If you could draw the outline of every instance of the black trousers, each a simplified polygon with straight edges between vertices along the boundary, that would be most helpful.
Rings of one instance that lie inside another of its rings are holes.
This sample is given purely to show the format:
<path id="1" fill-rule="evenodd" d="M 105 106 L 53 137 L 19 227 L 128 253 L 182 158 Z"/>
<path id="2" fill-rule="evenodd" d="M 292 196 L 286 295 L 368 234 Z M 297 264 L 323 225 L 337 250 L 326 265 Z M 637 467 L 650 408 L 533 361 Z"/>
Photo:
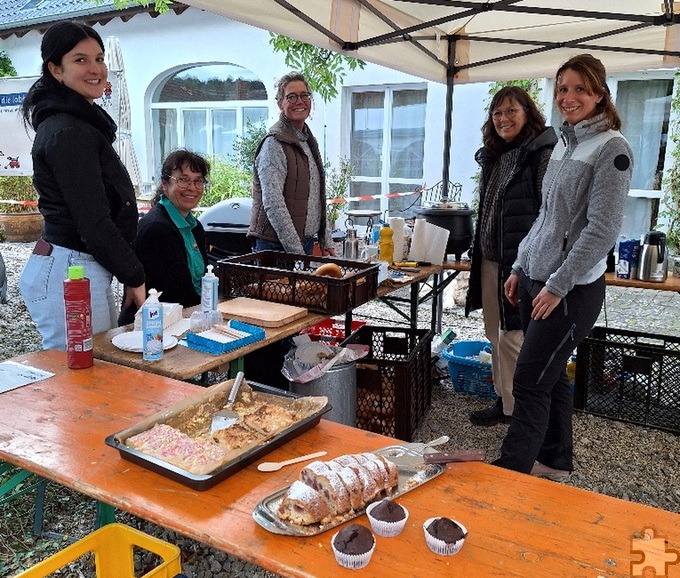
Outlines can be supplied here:
<path id="1" fill-rule="evenodd" d="M 531 320 L 532 301 L 545 284 L 521 275 L 518 293 L 520 314 L 525 337 L 519 356 L 513 382 L 515 405 L 511 423 L 502 445 L 500 458 L 492 463 L 499 466 L 529 474 L 535 461 L 556 469 L 573 471 L 573 445 L 572 430 L 573 396 L 566 373 L 566 366 L 571 353 L 591 331 L 602 308 L 606 286 L 604 276 L 589 285 L 576 285 L 562 300 L 546 320 Z"/>

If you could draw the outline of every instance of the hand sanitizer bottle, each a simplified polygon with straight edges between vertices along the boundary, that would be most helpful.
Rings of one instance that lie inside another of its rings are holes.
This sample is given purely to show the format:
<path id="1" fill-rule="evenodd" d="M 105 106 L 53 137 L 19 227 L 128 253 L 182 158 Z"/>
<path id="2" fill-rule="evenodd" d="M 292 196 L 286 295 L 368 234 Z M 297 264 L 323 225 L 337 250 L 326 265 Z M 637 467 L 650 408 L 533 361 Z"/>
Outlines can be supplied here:
<path id="1" fill-rule="evenodd" d="M 202 277 L 201 292 L 201 308 L 203 312 L 208 312 L 217 310 L 218 300 L 218 285 L 219 281 L 217 277 L 213 272 L 213 265 L 209 264 L 207 267 L 207 273 Z"/>
<path id="2" fill-rule="evenodd" d="M 154 288 L 149 290 L 149 295 L 142 307 L 142 327 L 143 359 L 146 361 L 157 361 L 163 358 L 163 308 L 158 298 L 159 294 Z"/>

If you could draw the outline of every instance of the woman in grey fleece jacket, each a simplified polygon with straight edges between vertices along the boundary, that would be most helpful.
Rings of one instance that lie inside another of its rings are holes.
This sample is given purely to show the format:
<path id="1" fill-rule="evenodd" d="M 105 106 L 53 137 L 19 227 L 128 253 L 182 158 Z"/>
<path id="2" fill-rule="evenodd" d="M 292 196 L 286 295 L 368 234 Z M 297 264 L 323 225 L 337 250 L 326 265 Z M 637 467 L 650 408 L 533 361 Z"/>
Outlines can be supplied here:
<path id="1" fill-rule="evenodd" d="M 554 149 L 543 181 L 542 204 L 539 216 L 520 246 L 512 274 L 504 286 L 509 302 L 518 304 L 525 336 L 513 382 L 515 406 L 510 427 L 501 447 L 501 457 L 493 464 L 518 471 L 555 479 L 565 479 L 572 470 L 572 397 L 565 369 L 570 355 L 591 330 L 600 312 L 604 298 L 606 258 L 619 233 L 632 171 L 632 152 L 628 143 L 619 131 L 621 124 L 605 81 L 606 73 L 601 62 L 587 53 L 570 58 L 556 73 L 555 102 L 565 121 L 561 128 L 561 138 Z"/>

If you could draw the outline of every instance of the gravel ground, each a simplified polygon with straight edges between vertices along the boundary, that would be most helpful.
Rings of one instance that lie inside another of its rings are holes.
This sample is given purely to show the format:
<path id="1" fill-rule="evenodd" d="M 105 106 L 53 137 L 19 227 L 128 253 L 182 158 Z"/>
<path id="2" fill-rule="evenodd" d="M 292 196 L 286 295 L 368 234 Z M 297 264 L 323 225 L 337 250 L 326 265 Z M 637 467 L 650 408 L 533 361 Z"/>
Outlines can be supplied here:
<path id="1" fill-rule="evenodd" d="M 575 471 L 568 485 L 680 513 L 680 436 L 654 429 L 600 418 L 577 412 L 574 419 Z M 44 530 L 63 536 L 34 538 L 31 533 L 33 510 L 33 491 L 0 507 L 0 576 L 12 575 L 63 548 L 68 538 L 78 539 L 92 531 L 95 518 L 95 509 L 92 501 L 53 483 L 48 483 Z M 489 400 L 454 392 L 447 376 L 434 382 L 432 405 L 416 432 L 415 440 L 424 441 L 446 434 L 452 439 L 443 449 L 485 449 L 489 460 L 496 458 L 507 427 L 500 425 L 488 428 L 475 427 L 468 420 L 468 412 L 487 407 Z M 680 336 L 680 295 L 673 293 L 608 287 L 607 306 L 597 325 Z M 18 277 L 33 244 L 2 243 L 0 248 L 6 264 L 9 278 L 9 304 L 0 306 L 0 361 L 40 348 L 40 339 L 18 292 Z M 190 578 L 269 577 L 274 575 L 202 544 L 123 513 L 118 513 L 116 519 L 176 544 L 181 548 L 183 570 Z M 481 319 L 477 314 L 466 319 L 452 297 L 456 290 L 454 281 L 444 300 L 443 328 L 453 328 L 459 339 L 483 339 Z M 371 316 L 394 322 L 398 318 L 390 309 L 375 302 L 363 306 L 356 311 L 356 317 Z M 419 327 L 429 327 L 429 303 L 420 309 Z M 71 576 L 89 576 L 79 568 Z M 0 474 L 0 486 L 4 480 Z"/>

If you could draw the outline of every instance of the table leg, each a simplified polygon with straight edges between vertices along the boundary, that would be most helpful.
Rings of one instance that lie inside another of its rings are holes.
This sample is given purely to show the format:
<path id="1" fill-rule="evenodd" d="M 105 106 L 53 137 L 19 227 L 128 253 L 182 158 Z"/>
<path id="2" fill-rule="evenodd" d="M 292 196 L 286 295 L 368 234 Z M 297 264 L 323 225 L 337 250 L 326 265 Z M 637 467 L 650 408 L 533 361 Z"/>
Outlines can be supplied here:
<path id="1" fill-rule="evenodd" d="M 97 512 L 96 527 L 98 528 L 111 523 L 115 523 L 115 507 L 111 505 L 98 501 L 97 504 Z"/>
<path id="2" fill-rule="evenodd" d="M 244 357 L 242 356 L 230 362 L 229 367 L 229 374 L 230 378 L 235 378 L 238 373 L 244 370 Z"/>
<path id="3" fill-rule="evenodd" d="M 439 274 L 435 273 L 433 277 L 432 301 L 431 326 L 432 335 L 441 334 L 442 297 L 442 293 L 438 290 L 439 282 Z"/>
<path id="4" fill-rule="evenodd" d="M 410 309 L 410 326 L 413 330 L 417 329 L 418 308 L 419 304 L 419 294 L 420 284 L 421 283 L 417 282 L 412 283 L 410 288 L 411 292 Z"/>

